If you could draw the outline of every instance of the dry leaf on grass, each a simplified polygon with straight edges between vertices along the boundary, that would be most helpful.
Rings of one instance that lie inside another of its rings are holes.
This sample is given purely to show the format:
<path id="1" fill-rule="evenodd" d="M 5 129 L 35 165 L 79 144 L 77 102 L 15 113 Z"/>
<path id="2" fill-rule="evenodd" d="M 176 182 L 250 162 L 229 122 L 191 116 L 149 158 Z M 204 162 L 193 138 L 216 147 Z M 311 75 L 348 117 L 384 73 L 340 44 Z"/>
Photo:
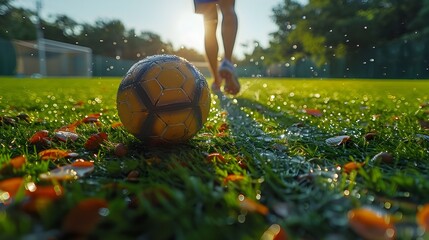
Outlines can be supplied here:
<path id="1" fill-rule="evenodd" d="M 89 198 L 91 199 L 86 199 L 78 203 L 75 207 L 71 209 L 65 217 L 62 226 L 62 230 L 66 233 L 81 236 L 86 236 L 92 232 L 103 217 L 100 214 L 100 210 L 108 207 L 108 204 L 106 200 L 97 198 Z"/>
<path id="2" fill-rule="evenodd" d="M 350 142 L 350 136 L 346 135 L 340 135 L 342 136 L 337 136 L 329 138 L 325 140 L 326 144 L 333 146 L 338 146 L 347 143 L 349 140 Z"/>
<path id="3" fill-rule="evenodd" d="M 240 208 L 249 212 L 255 212 L 263 215 L 267 215 L 269 211 L 269 209 L 264 205 L 254 200 L 248 198 L 241 194 L 238 196 L 239 204 Z"/>
<path id="4" fill-rule="evenodd" d="M 429 229 L 429 204 L 425 204 L 425 205 L 421 207 L 418 211 L 416 215 L 416 220 L 420 228 L 421 228 L 426 231 L 428 231 Z"/>
<path id="5" fill-rule="evenodd" d="M 84 145 L 85 149 L 90 150 L 94 150 L 98 149 L 103 142 L 108 140 L 108 136 L 106 133 L 102 132 L 101 133 L 93 134 L 90 136 Z"/>
<path id="6" fill-rule="evenodd" d="M 94 170 L 94 163 L 90 161 L 85 161 L 81 159 L 79 159 L 74 162 L 74 163 L 62 166 L 54 169 L 46 173 L 42 173 L 39 177 L 44 180 L 70 180 L 79 178 L 84 176 L 90 173 Z"/>
<path id="7" fill-rule="evenodd" d="M 347 174 L 360 168 L 365 165 L 363 164 L 365 163 L 350 162 L 348 163 L 346 163 L 342 168 L 345 173 L 347 173 Z"/>
<path id="8" fill-rule="evenodd" d="M 324 115 L 323 114 L 320 110 L 316 109 L 305 109 L 304 111 L 309 115 L 316 117 L 320 117 Z"/>
<path id="9" fill-rule="evenodd" d="M 359 208 L 348 211 L 348 221 L 351 228 L 360 236 L 365 239 L 395 239 L 396 231 L 393 225 L 390 220 L 390 215 L 382 215 L 372 210 L 364 208 Z"/>
<path id="10" fill-rule="evenodd" d="M 66 151 L 58 149 L 49 149 L 41 151 L 39 154 L 38 154 L 42 161 L 43 160 L 59 160 L 57 159 L 68 157 L 70 153 Z"/>

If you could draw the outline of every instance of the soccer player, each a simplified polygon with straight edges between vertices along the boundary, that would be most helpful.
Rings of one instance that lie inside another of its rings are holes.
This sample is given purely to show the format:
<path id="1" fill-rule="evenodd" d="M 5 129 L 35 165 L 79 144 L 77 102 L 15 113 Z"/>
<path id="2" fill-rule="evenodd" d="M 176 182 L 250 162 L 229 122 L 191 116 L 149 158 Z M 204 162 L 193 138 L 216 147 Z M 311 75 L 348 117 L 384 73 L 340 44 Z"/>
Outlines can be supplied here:
<path id="1" fill-rule="evenodd" d="M 205 34 L 204 38 L 206 55 L 214 81 L 211 87 L 212 91 L 216 92 L 220 91 L 223 79 L 225 79 L 224 91 L 230 94 L 236 95 L 240 90 L 240 86 L 234 66 L 231 61 L 238 27 L 238 21 L 235 9 L 235 0 L 194 0 L 195 8 L 195 12 L 203 15 L 204 21 Z M 219 67 L 218 65 L 218 56 L 219 46 L 216 34 L 218 23 L 218 11 L 222 14 L 221 32 L 224 50 L 224 57 Z"/>

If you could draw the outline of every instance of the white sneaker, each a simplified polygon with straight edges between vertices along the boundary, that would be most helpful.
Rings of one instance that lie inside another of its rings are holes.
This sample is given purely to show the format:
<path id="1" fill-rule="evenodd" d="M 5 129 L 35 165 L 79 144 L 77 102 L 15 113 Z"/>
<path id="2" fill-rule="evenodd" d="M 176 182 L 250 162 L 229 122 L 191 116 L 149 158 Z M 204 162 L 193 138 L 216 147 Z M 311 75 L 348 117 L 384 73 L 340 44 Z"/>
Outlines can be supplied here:
<path id="1" fill-rule="evenodd" d="M 224 88 L 225 92 L 235 95 L 240 91 L 240 84 L 236 73 L 235 68 L 231 62 L 225 59 L 226 60 L 223 60 L 218 70 L 221 77 L 225 79 L 225 86 Z"/>

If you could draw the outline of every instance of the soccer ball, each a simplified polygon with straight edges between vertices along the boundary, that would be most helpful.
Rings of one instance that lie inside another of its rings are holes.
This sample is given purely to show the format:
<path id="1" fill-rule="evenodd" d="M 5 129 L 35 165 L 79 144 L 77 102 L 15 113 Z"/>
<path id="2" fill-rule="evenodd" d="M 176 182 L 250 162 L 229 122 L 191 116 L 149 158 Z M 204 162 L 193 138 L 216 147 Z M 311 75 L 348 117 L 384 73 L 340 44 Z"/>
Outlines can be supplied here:
<path id="1" fill-rule="evenodd" d="M 119 117 L 126 130 L 145 143 L 149 144 L 170 143 L 177 143 L 185 141 L 193 137 L 203 126 L 207 119 L 210 108 L 210 93 L 207 82 L 204 77 L 195 66 L 183 58 L 173 55 L 155 55 L 146 58 L 134 64 L 129 70 L 121 82 L 117 94 L 117 108 Z"/>

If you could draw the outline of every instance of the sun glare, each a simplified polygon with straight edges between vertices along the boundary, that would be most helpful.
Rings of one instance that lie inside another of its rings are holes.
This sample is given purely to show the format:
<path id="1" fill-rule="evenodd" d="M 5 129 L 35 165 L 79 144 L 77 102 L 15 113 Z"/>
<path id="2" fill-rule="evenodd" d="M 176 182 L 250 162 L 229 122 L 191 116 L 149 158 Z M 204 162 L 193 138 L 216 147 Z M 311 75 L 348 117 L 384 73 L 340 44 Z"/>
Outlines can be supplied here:
<path id="1" fill-rule="evenodd" d="M 176 31 L 177 31 L 177 38 L 174 42 L 179 45 L 178 48 L 183 46 L 188 48 L 192 48 L 202 53 L 204 49 L 204 29 L 203 20 L 201 15 L 193 14 L 182 14 L 178 19 Z"/>

